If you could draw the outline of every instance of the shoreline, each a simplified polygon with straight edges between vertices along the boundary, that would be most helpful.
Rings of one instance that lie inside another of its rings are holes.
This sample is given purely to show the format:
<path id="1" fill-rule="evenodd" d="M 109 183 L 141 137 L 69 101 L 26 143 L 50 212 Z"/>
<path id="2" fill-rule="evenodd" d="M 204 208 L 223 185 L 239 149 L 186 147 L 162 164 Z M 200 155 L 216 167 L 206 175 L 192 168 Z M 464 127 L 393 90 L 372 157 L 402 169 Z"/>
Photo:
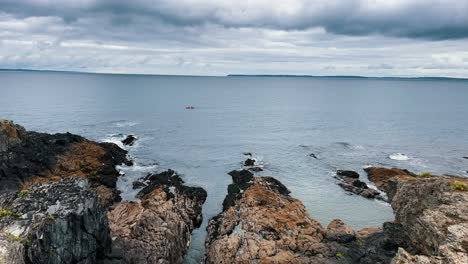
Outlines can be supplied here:
<path id="1" fill-rule="evenodd" d="M 107 150 L 101 150 L 98 144 L 70 134 L 64 134 L 48 135 L 43 133 L 29 132 L 7 121 L 2 123 L 0 142 L 3 146 L 2 155 L 17 155 L 14 153 L 26 153 L 31 146 L 38 144 L 37 135 L 41 138 L 51 138 L 41 142 L 53 142 L 43 145 L 37 145 L 37 149 L 42 149 L 51 158 L 58 160 L 61 165 L 55 168 L 57 161 L 52 161 L 51 165 L 47 165 L 27 174 L 22 174 L 24 179 L 29 179 L 32 175 L 41 179 L 34 181 L 24 189 L 11 187 L 7 195 L 4 190 L 0 194 L 15 198 L 16 206 L 0 203 L 4 211 L 10 210 L 11 215 L 2 216 L 0 228 L 5 229 L 20 222 L 30 224 L 27 219 L 34 218 L 34 214 L 19 217 L 13 214 L 24 213 L 13 211 L 21 208 L 22 198 L 35 197 L 37 191 L 46 186 L 65 186 L 62 188 L 83 188 L 84 193 L 89 193 L 89 199 L 96 199 L 100 201 L 100 207 L 108 211 L 108 220 L 111 233 L 117 234 L 122 239 L 110 245 L 105 246 L 108 256 L 95 256 L 108 263 L 125 263 L 130 260 L 121 248 L 130 248 L 144 257 L 145 247 L 139 244 L 143 234 L 151 241 L 151 245 L 159 245 L 157 248 L 167 252 L 166 260 L 170 263 L 182 261 L 190 240 L 190 234 L 201 222 L 201 210 L 206 197 L 202 188 L 186 187 L 176 172 L 170 170 L 156 174 L 152 173 L 137 183 L 142 188 L 138 195 L 143 200 L 139 203 L 129 202 L 120 202 L 110 196 L 109 188 L 115 190 L 115 183 L 120 175 L 115 170 L 116 162 L 131 164 L 119 154 L 119 159 L 114 159 L 116 153 L 122 153 L 120 148 L 113 144 L 103 143 Z M 303 236 L 295 235 L 296 247 L 290 248 L 290 242 L 284 244 L 277 242 L 274 247 L 269 249 L 268 254 L 260 255 L 243 255 L 246 261 L 263 260 L 273 257 L 280 261 L 288 260 L 300 262 L 312 258 L 318 261 L 349 261 L 347 263 L 355 263 L 358 254 L 371 245 L 365 241 L 371 238 L 380 241 L 390 241 L 397 246 L 392 248 L 394 256 L 384 259 L 389 262 L 393 258 L 412 258 L 417 259 L 426 257 L 435 261 L 442 257 L 446 258 L 450 257 L 450 247 L 441 251 L 431 251 L 432 245 L 416 250 L 391 236 L 399 232 L 415 232 L 411 227 L 399 226 L 394 231 L 395 225 L 379 230 L 354 231 L 340 220 L 335 220 L 325 229 L 308 215 L 307 210 L 301 209 L 302 202 L 291 197 L 287 188 L 274 178 L 255 177 L 254 173 L 263 168 L 256 166 L 254 159 L 248 158 L 244 163 L 245 170 L 231 175 L 235 185 L 229 186 L 225 209 L 215 218 L 234 223 L 236 227 L 244 216 L 240 215 L 238 219 L 234 218 L 232 214 L 227 213 L 230 209 L 239 206 L 247 210 L 249 203 L 241 205 L 251 197 L 243 193 L 250 193 L 256 197 L 261 197 L 265 191 L 275 197 L 293 201 L 294 206 L 298 207 L 286 215 L 290 216 L 299 210 L 298 219 L 308 219 L 309 224 L 318 230 L 313 234 L 308 233 Z M 429 183 L 440 180 L 436 185 L 446 186 L 441 196 L 457 193 L 450 189 L 455 178 L 446 176 L 420 177 L 407 171 L 398 171 L 382 168 L 381 172 L 368 169 L 368 177 L 379 189 L 387 194 L 398 217 L 405 219 L 406 212 L 399 211 L 400 203 L 414 203 L 415 207 L 419 206 L 418 201 L 410 200 L 405 201 L 403 197 L 396 199 L 398 192 L 395 188 L 407 188 L 408 192 L 418 185 L 423 187 L 429 184 L 427 188 L 433 188 Z M 254 223 L 245 230 L 241 227 L 234 228 L 236 234 L 246 232 L 257 236 L 263 229 L 269 230 L 263 240 L 254 240 L 261 245 L 271 244 L 271 241 L 291 241 L 288 229 L 274 227 L 270 225 L 265 225 L 260 214 L 247 223 Z M 218 258 L 229 258 L 224 254 L 228 254 L 216 248 L 226 248 L 226 246 L 213 246 L 213 244 L 233 243 L 228 232 L 226 241 L 220 241 L 214 233 L 224 234 L 222 229 L 218 230 L 217 224 L 213 224 L 213 219 L 209 219 L 208 231 L 209 235 L 206 243 L 208 263 Z M 165 226 L 165 230 L 180 234 L 161 244 L 161 237 L 147 230 L 156 230 L 169 222 L 163 221 L 152 228 L 150 222 L 139 222 L 144 224 L 138 232 L 139 236 L 130 235 L 135 231 L 130 227 L 147 217 L 153 222 L 157 219 L 166 219 L 170 217 L 174 222 L 183 223 L 183 232 L 176 226 Z M 11 236 L 1 237 L 0 241 L 6 242 L 7 246 L 11 243 L 26 251 L 31 247 L 24 243 L 25 239 L 22 233 L 18 235 L 16 233 Z M 107 161 L 102 164 L 114 167 L 114 171 L 98 166 L 91 167 L 87 157 L 100 153 L 101 157 L 107 157 Z M 254 203 L 258 210 L 270 210 L 268 206 L 273 206 L 274 211 L 266 215 L 268 220 L 280 216 L 276 214 L 281 211 L 276 208 L 270 197 L 266 203 Z M 367 190 L 354 174 L 339 172 L 349 178 L 340 180 L 351 186 Z M 41 223 L 50 224 L 50 216 L 57 217 L 60 223 L 63 216 L 67 218 L 67 211 L 46 216 Z M 9 159 L 2 163 L 2 172 L 7 165 L 16 164 Z M 365 247 L 354 244 L 357 238 L 363 239 Z M 147 253 L 146 259 L 155 257 L 154 262 L 159 258 L 152 253 Z M 83 142 L 87 143 L 89 147 L 72 147 Z M 179 255 L 171 255 L 174 246 L 178 248 Z M 95 176 L 107 171 L 107 176 L 101 179 Z M 80 176 L 82 179 L 67 181 L 71 176 Z M 103 221 L 98 230 L 105 230 L 107 225 Z M 314 247 L 306 246 L 306 241 L 314 241 Z M 19 172 L 4 173 L 6 179 L 11 175 L 15 175 Z M 466 192 L 460 191 L 461 197 L 466 198 Z M 361 194 L 362 190 L 354 190 L 350 192 Z M 367 255 L 365 257 L 372 259 L 379 256 Z M 90 209 L 100 213 L 101 208 Z M 278 220 L 270 224 L 274 225 L 282 222 Z M 368 195 L 361 195 L 363 199 L 369 198 Z M 55 151 L 55 145 L 60 145 L 59 149 Z M 265 184 L 272 187 L 262 189 Z M 466 178 L 455 179 L 465 182 Z M 102 239 L 106 240 L 110 238 L 104 235 Z M 443 239 L 439 237 L 441 244 L 445 243 Z M 89 153 L 81 151 L 89 148 Z M 428 256 L 418 256 L 422 252 Z M 427 223 L 438 225 L 435 221 Z M 27 238 L 30 242 L 34 244 L 34 240 Z M 256 191 L 252 193 L 251 189 L 255 187 Z M 101 212 L 98 217 L 105 217 Z M 26 236 L 30 235 L 28 227 Z M 184 201 L 181 205 L 176 201 Z M 83 177 L 87 183 L 82 183 Z M 82 199 L 78 196 L 72 199 Z M 349 256 L 343 254 L 349 251 Z M 430 232 L 424 236 L 431 236 Z M 399 246 L 405 250 L 398 250 Z M 93 198 L 93 192 L 97 197 Z M 462 206 L 461 210 L 467 210 Z M 26 141 L 31 143 L 25 145 Z M 334 236 L 330 232 L 338 235 Z M 19 241 L 14 241 L 18 237 Z M 5 244 L 0 243 L 0 247 Z M 174 213 L 167 214 L 170 211 Z M 304 255 L 304 251 L 308 253 Z"/>

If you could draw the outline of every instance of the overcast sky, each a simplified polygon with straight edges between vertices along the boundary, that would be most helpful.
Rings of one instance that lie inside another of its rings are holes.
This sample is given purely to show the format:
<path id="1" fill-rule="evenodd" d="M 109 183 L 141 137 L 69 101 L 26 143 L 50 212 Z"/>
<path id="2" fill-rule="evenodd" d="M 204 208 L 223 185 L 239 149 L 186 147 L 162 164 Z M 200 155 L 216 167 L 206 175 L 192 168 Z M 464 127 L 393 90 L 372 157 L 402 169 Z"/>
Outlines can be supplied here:
<path id="1" fill-rule="evenodd" d="M 94 72 L 209 75 L 223 75 L 231 73 L 258 74 L 362 75 L 367 76 L 437 76 L 468 77 L 468 0 L 215 0 L 0 0 L 0 68 L 19 68 L 86 71 Z"/>

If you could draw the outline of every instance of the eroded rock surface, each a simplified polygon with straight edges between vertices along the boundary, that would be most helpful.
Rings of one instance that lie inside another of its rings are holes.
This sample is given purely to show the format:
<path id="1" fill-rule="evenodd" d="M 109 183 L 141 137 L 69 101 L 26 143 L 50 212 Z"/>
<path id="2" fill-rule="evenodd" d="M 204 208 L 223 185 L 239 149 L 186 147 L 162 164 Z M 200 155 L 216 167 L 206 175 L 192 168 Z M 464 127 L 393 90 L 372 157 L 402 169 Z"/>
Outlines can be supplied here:
<path id="1" fill-rule="evenodd" d="M 46 183 L 52 181 L 57 181 L 71 176 L 87 178 L 94 189 L 99 187 L 99 196 L 104 204 L 108 205 L 119 198 L 115 188 L 119 173 L 114 166 L 128 162 L 126 156 L 127 152 L 114 144 L 108 143 L 97 143 L 69 133 L 59 134 L 50 134 L 27 131 L 22 127 L 14 124 L 10 121 L 0 121 L 0 192 L 7 191 L 16 191 L 35 183 Z"/>
<path id="2" fill-rule="evenodd" d="M 359 179 L 359 175 L 357 172 L 348 170 L 338 170 L 337 173 L 336 178 L 340 180 L 338 184 L 341 188 L 348 192 L 356 194 L 366 198 L 372 199 L 374 198 L 384 200 L 379 191 L 369 188 L 367 184 Z"/>
<path id="3" fill-rule="evenodd" d="M 370 179 L 387 193 L 395 215 L 396 222 L 401 224 L 403 232 L 407 234 L 408 241 L 414 253 L 421 256 L 405 257 L 406 252 L 400 251 L 397 257 L 404 263 L 438 263 L 436 262 L 421 262 L 422 260 L 439 261 L 443 263 L 468 263 L 468 192 L 461 187 L 468 186 L 468 178 L 445 176 L 429 176 L 422 177 L 405 170 L 380 168 L 369 168 L 368 171 Z"/>
<path id="4" fill-rule="evenodd" d="M 5 192 L 0 195 L 0 264 L 37 263 L 96 263 L 110 248 L 110 239 L 106 211 L 100 204 L 94 192 L 90 190 L 88 180 L 77 178 L 69 178 L 56 182 L 45 184 L 35 184 L 20 192 Z"/>
<path id="5" fill-rule="evenodd" d="M 149 185 L 141 190 L 137 195 L 142 202 L 120 202 L 108 214 L 110 223 L 111 233 L 113 239 L 112 252 L 108 257 L 106 263 L 182 263 L 190 243 L 192 229 L 199 227 L 202 221 L 202 206 L 208 194 L 202 188 L 185 186 L 183 180 L 172 169 L 158 174 L 148 175 L 145 180 Z"/>
<path id="6" fill-rule="evenodd" d="M 234 171 L 230 173 L 234 181 L 228 188 L 228 194 L 225 200 L 223 212 L 210 220 L 207 229 L 208 233 L 206 241 L 206 263 L 360 263 L 389 263 L 398 248 L 394 246 L 389 253 L 380 247 L 375 241 L 385 241 L 385 236 L 381 230 L 363 231 L 358 240 L 356 232 L 340 220 L 333 220 L 326 229 L 310 216 L 302 203 L 289 195 L 289 190 L 276 179 L 269 177 L 255 177 L 247 171 Z M 373 245 L 378 249 L 365 251 L 360 244 Z M 372 243 L 367 241 L 370 234 L 377 236 Z"/>

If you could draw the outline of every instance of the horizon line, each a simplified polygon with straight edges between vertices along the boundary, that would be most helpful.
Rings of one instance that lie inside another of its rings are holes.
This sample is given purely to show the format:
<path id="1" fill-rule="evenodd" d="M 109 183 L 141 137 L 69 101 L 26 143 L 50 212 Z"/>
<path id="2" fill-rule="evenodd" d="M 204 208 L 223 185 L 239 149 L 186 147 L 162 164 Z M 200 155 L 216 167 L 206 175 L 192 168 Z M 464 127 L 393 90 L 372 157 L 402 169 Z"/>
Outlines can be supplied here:
<path id="1" fill-rule="evenodd" d="M 237 74 L 215 75 L 200 75 L 168 74 L 142 73 L 123 73 L 101 72 L 73 71 L 75 70 L 61 70 L 35 69 L 19 68 L 15 69 L 11 68 L 0 68 L 0 72 L 43 72 L 58 73 L 81 74 L 106 75 L 152 76 L 181 77 L 244 77 L 287 78 L 320 78 L 324 79 L 328 78 L 351 79 L 388 79 L 429 80 L 462 80 L 467 81 L 468 77 L 458 77 L 436 76 L 408 76 L 404 77 L 400 76 L 373 76 L 351 75 L 320 75 L 298 74 Z"/>

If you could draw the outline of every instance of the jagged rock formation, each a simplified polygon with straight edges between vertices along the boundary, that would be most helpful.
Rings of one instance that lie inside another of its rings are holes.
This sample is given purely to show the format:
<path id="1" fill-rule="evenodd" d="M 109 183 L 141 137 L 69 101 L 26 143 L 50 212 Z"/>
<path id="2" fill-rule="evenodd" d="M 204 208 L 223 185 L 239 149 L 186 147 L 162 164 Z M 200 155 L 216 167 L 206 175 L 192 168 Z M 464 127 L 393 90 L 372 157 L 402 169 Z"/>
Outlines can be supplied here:
<path id="1" fill-rule="evenodd" d="M 60 264 L 65 263 L 94 263 L 108 251 L 111 244 L 105 208 L 100 205 L 96 196 L 90 189 L 87 180 L 76 178 L 68 178 L 61 181 L 48 184 L 36 184 L 20 192 L 7 192 L 0 194 L 0 264 L 42 263 Z"/>
<path id="2" fill-rule="evenodd" d="M 109 213 L 109 218 L 111 230 L 111 235 L 114 239 L 111 253 L 108 257 L 108 263 L 183 263 L 183 258 L 190 244 L 191 233 L 193 229 L 199 227 L 202 221 L 202 206 L 206 199 L 207 195 L 206 191 L 198 187 L 188 187 L 184 185 L 182 180 L 172 169 L 159 174 L 149 175 L 144 179 L 150 184 L 140 191 L 138 195 L 142 202 L 122 202 L 116 205 Z"/>
<path id="3" fill-rule="evenodd" d="M 114 144 L 108 143 L 97 143 L 76 135 L 68 133 L 54 135 L 29 131 L 18 125 L 14 125 L 11 121 L 0 121 L 0 163 L 0 191 L 16 191 L 35 183 L 55 181 L 72 176 L 87 178 L 93 189 L 97 190 L 101 202 L 105 205 L 109 205 L 118 199 L 118 194 L 115 189 L 119 173 L 114 166 L 129 162 L 126 157 L 127 152 Z"/>
<path id="4" fill-rule="evenodd" d="M 401 224 L 403 233 L 407 234 L 409 245 L 412 249 L 410 252 L 421 256 L 414 256 L 403 250 L 399 250 L 394 263 L 468 263 L 468 193 L 465 188 L 468 184 L 468 178 L 447 176 L 435 176 L 425 175 L 419 176 L 406 170 L 379 168 L 369 168 L 367 171 L 371 180 L 386 192 L 395 214 L 396 223 Z"/>
<path id="5" fill-rule="evenodd" d="M 338 170 L 335 177 L 341 181 L 338 184 L 341 188 L 348 192 L 356 194 L 366 198 L 372 199 L 374 198 L 384 200 L 379 191 L 373 189 L 368 187 L 366 183 L 360 180 L 359 179 L 359 175 L 357 172 L 348 170 Z"/>
<path id="6" fill-rule="evenodd" d="M 340 220 L 333 220 L 326 229 L 308 214 L 303 204 L 298 200 L 290 196 L 287 188 L 274 178 L 268 177 L 255 178 L 249 171 L 231 171 L 233 182 L 228 188 L 228 194 L 225 200 L 223 211 L 209 222 L 207 229 L 208 235 L 205 243 L 206 247 L 206 263 L 213 263 L 360 263 L 389 263 L 397 248 L 386 249 L 378 248 L 379 243 L 383 244 L 387 239 L 380 230 L 356 232 Z M 373 250 L 363 250 L 361 244 L 377 247 Z M 368 237 L 372 237 L 372 242 L 368 242 Z"/>

